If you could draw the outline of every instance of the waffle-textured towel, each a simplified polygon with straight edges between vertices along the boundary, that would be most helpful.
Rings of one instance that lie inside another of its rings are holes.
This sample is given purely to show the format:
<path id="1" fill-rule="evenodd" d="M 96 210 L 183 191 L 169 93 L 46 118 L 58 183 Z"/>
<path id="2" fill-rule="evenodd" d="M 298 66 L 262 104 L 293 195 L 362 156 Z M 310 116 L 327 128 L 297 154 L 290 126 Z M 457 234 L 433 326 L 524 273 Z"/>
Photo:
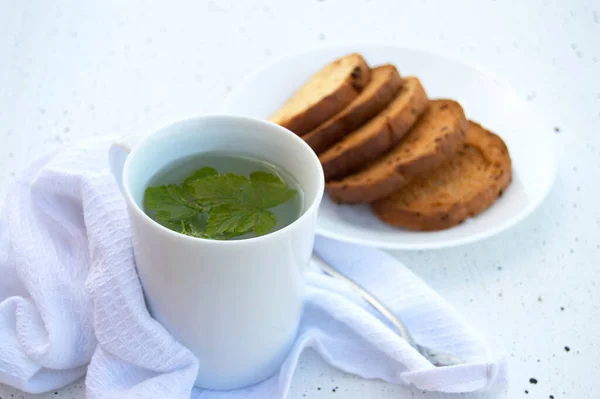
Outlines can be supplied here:
<path id="1" fill-rule="evenodd" d="M 315 271 L 308 273 L 305 312 L 295 346 L 277 375 L 248 389 L 224 392 L 212 392 L 192 388 L 199 360 L 150 317 L 145 307 L 141 287 L 136 273 L 125 203 L 107 167 L 109 139 L 84 142 L 36 161 L 9 188 L 0 219 L 0 381 L 28 392 L 40 392 L 61 387 L 87 374 L 86 380 L 87 394 L 89 398 L 282 398 L 286 396 L 298 358 L 305 348 L 314 348 L 330 364 L 365 378 L 377 378 L 396 384 L 413 384 L 421 389 L 445 392 L 467 392 L 502 386 L 506 380 L 506 363 L 491 354 L 482 338 L 471 329 L 447 303 L 409 270 L 392 257 L 378 250 L 358 247 L 317 237 L 315 250 L 327 261 L 367 287 L 401 317 L 418 343 L 458 356 L 466 360 L 465 364 L 449 367 L 435 367 L 371 313 L 365 303 L 344 285 Z"/>

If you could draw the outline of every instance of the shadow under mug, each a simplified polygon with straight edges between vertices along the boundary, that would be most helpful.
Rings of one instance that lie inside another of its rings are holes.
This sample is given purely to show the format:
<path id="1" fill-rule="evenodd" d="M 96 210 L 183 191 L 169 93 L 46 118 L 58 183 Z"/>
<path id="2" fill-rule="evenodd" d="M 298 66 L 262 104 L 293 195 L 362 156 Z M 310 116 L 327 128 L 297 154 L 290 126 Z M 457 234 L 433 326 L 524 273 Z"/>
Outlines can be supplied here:
<path id="1" fill-rule="evenodd" d="M 199 370 L 195 385 L 202 388 L 222 390 L 239 388 L 255 384 L 273 375 L 286 357 L 294 341 L 302 314 L 303 274 L 311 257 L 318 209 L 324 191 L 324 177 L 318 158 L 305 142 L 287 129 L 267 121 L 245 117 L 216 115 L 192 118 L 165 127 L 137 141 L 114 143 L 109 152 L 110 167 L 122 189 L 130 216 L 136 265 L 150 313 L 180 342 L 192 351 L 199 360 Z M 149 181 L 161 169 L 179 159 L 209 151 L 241 153 L 267 161 L 282 168 L 296 179 L 304 193 L 304 208 L 300 217 L 288 226 L 266 235 L 248 239 L 223 241 L 196 238 L 173 232 L 154 221 L 143 212 L 143 197 Z"/>

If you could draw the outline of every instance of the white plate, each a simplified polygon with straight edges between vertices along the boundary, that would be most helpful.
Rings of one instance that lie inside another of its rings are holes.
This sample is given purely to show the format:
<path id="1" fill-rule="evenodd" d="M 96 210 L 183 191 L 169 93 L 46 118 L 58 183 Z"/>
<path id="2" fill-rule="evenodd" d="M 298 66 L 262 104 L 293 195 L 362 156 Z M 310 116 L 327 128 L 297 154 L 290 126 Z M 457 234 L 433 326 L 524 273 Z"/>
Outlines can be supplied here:
<path id="1" fill-rule="evenodd" d="M 467 116 L 502 136 L 509 148 L 513 163 L 513 181 L 502 197 L 490 208 L 478 216 L 450 229 L 437 232 L 416 232 L 393 227 L 383 223 L 374 216 L 368 206 L 341 206 L 334 204 L 326 195 L 321 206 L 317 228 L 318 234 L 343 241 L 391 249 L 428 249 L 448 247 L 474 242 L 493 235 L 514 226 L 532 212 L 544 200 L 552 185 L 556 169 L 555 152 L 551 128 L 535 114 L 527 102 L 522 99 L 512 90 L 502 86 L 488 76 L 455 60 L 418 50 L 382 45 L 358 45 L 354 46 L 319 49 L 279 60 L 257 73 L 230 94 L 222 110 L 227 113 L 266 118 L 281 105 L 314 72 L 335 58 L 351 52 L 360 52 L 372 66 L 385 63 L 395 64 L 404 76 L 415 75 L 420 78 L 430 98 L 446 97 L 458 100 L 464 108 Z"/>

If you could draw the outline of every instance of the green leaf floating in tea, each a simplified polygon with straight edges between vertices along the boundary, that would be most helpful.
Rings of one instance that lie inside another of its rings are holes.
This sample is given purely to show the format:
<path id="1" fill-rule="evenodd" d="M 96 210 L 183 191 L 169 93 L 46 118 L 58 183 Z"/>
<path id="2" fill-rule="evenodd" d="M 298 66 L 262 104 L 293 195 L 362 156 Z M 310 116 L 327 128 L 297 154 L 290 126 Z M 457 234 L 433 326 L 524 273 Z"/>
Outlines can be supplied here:
<path id="1" fill-rule="evenodd" d="M 278 176 L 264 172 L 255 172 L 250 175 L 250 179 L 254 188 L 256 194 L 256 198 L 262 208 L 268 209 L 286 202 L 296 195 L 296 191 L 288 188 L 285 182 Z"/>
<path id="2" fill-rule="evenodd" d="M 248 177 L 231 173 L 219 174 L 215 169 L 206 167 L 196 171 L 184 181 L 182 187 L 173 184 L 148 188 L 145 193 L 145 206 L 156 221 L 168 228 L 184 234 L 199 237 L 217 239 L 229 239 L 252 232 L 258 236 L 271 232 L 276 225 L 277 217 L 269 209 L 287 202 L 297 194 L 295 190 L 289 189 L 286 183 L 277 175 L 265 172 L 254 172 Z"/>
<path id="3" fill-rule="evenodd" d="M 172 184 L 168 185 L 148 188 L 145 193 L 145 206 L 154 211 L 157 219 L 167 221 L 186 220 L 196 215 L 202 208 L 192 200 L 191 196 L 187 190 L 176 185 Z"/>
<path id="4" fill-rule="evenodd" d="M 184 185 L 186 185 L 191 182 L 198 179 L 210 176 L 217 175 L 218 175 L 218 171 L 216 169 L 209 167 L 204 167 L 202 168 L 197 170 L 191 175 L 184 180 Z"/>

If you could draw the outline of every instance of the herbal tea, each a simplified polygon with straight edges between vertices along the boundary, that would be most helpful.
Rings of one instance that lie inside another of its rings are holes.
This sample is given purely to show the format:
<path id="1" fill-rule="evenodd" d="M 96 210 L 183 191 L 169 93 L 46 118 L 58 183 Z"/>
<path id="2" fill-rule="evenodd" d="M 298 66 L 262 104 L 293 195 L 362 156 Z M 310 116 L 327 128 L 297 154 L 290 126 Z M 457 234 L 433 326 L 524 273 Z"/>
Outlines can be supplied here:
<path id="1" fill-rule="evenodd" d="M 162 225 L 177 232 L 196 237 L 214 239 L 242 239 L 263 235 L 281 229 L 296 220 L 303 212 L 303 194 L 296 180 L 284 171 L 264 161 L 239 154 L 208 152 L 180 159 L 159 171 L 150 181 L 144 197 L 144 210 L 149 216 Z"/>

